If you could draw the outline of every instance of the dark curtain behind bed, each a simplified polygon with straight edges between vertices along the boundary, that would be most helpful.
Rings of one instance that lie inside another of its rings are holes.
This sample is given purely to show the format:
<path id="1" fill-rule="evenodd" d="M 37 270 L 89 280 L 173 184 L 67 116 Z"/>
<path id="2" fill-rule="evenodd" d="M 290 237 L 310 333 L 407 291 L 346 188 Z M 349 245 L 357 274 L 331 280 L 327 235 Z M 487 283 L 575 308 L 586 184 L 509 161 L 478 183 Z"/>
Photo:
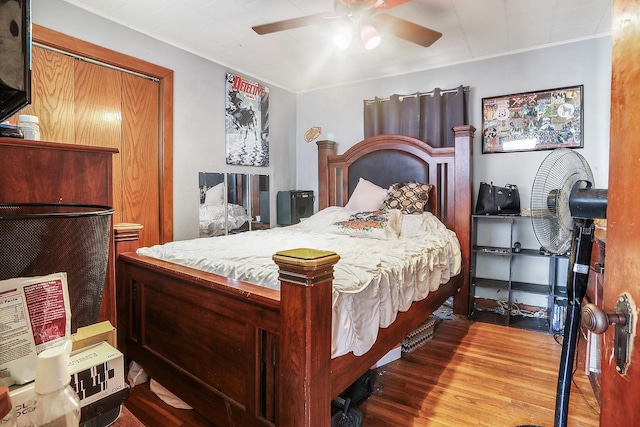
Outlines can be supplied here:
<path id="1" fill-rule="evenodd" d="M 395 134 L 411 136 L 429 143 L 435 147 L 449 147 L 454 145 L 454 136 L 451 130 L 454 126 L 464 125 L 468 124 L 468 115 L 467 108 L 469 87 L 460 86 L 454 89 L 443 90 L 436 88 L 429 92 L 419 92 L 407 95 L 393 95 L 388 98 L 377 98 L 364 101 L 364 138 L 382 134 Z"/>

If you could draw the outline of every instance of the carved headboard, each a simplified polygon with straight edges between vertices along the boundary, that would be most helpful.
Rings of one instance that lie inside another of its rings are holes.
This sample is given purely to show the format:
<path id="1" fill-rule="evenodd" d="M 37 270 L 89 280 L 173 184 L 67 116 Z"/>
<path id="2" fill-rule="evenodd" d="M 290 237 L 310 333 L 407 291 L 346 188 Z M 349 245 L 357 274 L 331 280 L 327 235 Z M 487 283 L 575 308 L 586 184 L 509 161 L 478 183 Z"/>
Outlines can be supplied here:
<path id="1" fill-rule="evenodd" d="M 475 127 L 468 125 L 453 128 L 455 147 L 435 148 L 424 142 L 412 137 L 400 135 L 379 135 L 362 140 L 347 150 L 344 154 L 338 155 L 336 141 L 318 141 L 318 196 L 319 210 L 331 206 L 345 206 L 360 177 L 387 189 L 390 184 L 398 182 L 420 182 L 435 185 L 430 195 L 428 209 L 459 237 L 463 258 L 463 272 L 468 271 L 470 255 L 470 230 L 472 207 L 472 184 L 471 161 L 473 136 Z M 456 299 L 454 310 L 458 313 L 468 314 L 468 274 L 465 273 L 460 293 L 466 296 Z"/>

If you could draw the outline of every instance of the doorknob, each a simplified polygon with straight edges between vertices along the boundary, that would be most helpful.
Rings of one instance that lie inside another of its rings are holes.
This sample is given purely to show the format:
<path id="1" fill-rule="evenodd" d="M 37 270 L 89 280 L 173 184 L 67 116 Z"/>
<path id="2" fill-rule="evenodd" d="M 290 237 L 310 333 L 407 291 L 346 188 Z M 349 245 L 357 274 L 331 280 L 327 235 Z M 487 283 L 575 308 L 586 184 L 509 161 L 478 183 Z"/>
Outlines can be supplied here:
<path id="1" fill-rule="evenodd" d="M 602 334 L 607 330 L 609 325 L 615 324 L 626 325 L 627 321 L 626 315 L 622 313 L 606 313 L 605 311 L 594 304 L 590 303 L 584 306 L 582 310 L 582 323 L 587 329 L 596 334 Z"/>
<path id="2" fill-rule="evenodd" d="M 615 334 L 614 353 L 616 361 L 616 370 L 621 374 L 625 374 L 629 364 L 630 360 L 632 329 L 635 323 L 633 318 L 635 309 L 632 302 L 626 293 L 619 297 L 613 313 L 607 313 L 596 305 L 592 304 L 586 304 L 582 310 L 582 321 L 584 326 L 595 334 L 603 334 L 611 323 L 615 325 Z"/>

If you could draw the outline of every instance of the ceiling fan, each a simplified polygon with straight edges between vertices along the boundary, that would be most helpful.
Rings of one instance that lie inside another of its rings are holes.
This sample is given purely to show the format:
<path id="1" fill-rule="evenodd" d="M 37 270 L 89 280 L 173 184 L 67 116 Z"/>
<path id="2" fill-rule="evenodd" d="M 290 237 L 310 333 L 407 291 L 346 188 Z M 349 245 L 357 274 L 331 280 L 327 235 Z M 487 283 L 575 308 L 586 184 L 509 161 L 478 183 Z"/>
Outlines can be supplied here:
<path id="1" fill-rule="evenodd" d="M 263 35 L 308 26 L 340 23 L 342 29 L 348 29 L 349 42 L 352 32 L 359 33 L 366 47 L 371 48 L 366 44 L 371 43 L 372 38 L 379 43 L 380 39 L 377 32 L 388 33 L 405 40 L 426 47 L 430 46 L 441 37 L 442 33 L 385 13 L 381 12 L 411 1 L 412 0 L 334 0 L 334 13 L 321 13 L 254 26 L 251 28 L 258 34 Z"/>

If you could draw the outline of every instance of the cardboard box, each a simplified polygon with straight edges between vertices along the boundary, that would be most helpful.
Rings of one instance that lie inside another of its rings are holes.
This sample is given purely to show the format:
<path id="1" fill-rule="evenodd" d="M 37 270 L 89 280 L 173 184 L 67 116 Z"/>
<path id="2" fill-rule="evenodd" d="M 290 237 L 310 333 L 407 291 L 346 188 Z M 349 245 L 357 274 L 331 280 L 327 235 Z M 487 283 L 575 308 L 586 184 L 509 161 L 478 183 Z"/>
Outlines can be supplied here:
<path id="1" fill-rule="evenodd" d="M 115 393 L 125 388 L 124 355 L 105 341 L 71 355 L 69 366 L 71 374 L 71 384 L 80 398 L 81 407 L 85 406 L 111 394 Z"/>
<path id="2" fill-rule="evenodd" d="M 124 373 L 124 356 L 107 342 L 103 341 L 93 346 L 85 348 L 72 354 L 69 361 L 69 368 L 71 375 L 71 384 L 80 398 L 81 408 L 124 390 L 126 386 Z M 11 386 L 10 396 L 18 416 L 18 427 L 29 427 L 28 413 L 32 411 L 36 396 L 34 389 L 34 382 L 19 387 Z"/>
<path id="3" fill-rule="evenodd" d="M 105 341 L 115 348 L 117 348 L 117 339 L 116 330 L 109 321 L 104 321 L 102 322 L 87 326 L 78 328 L 75 334 L 71 335 L 72 345 L 72 351 L 76 351 L 101 342 Z"/>

